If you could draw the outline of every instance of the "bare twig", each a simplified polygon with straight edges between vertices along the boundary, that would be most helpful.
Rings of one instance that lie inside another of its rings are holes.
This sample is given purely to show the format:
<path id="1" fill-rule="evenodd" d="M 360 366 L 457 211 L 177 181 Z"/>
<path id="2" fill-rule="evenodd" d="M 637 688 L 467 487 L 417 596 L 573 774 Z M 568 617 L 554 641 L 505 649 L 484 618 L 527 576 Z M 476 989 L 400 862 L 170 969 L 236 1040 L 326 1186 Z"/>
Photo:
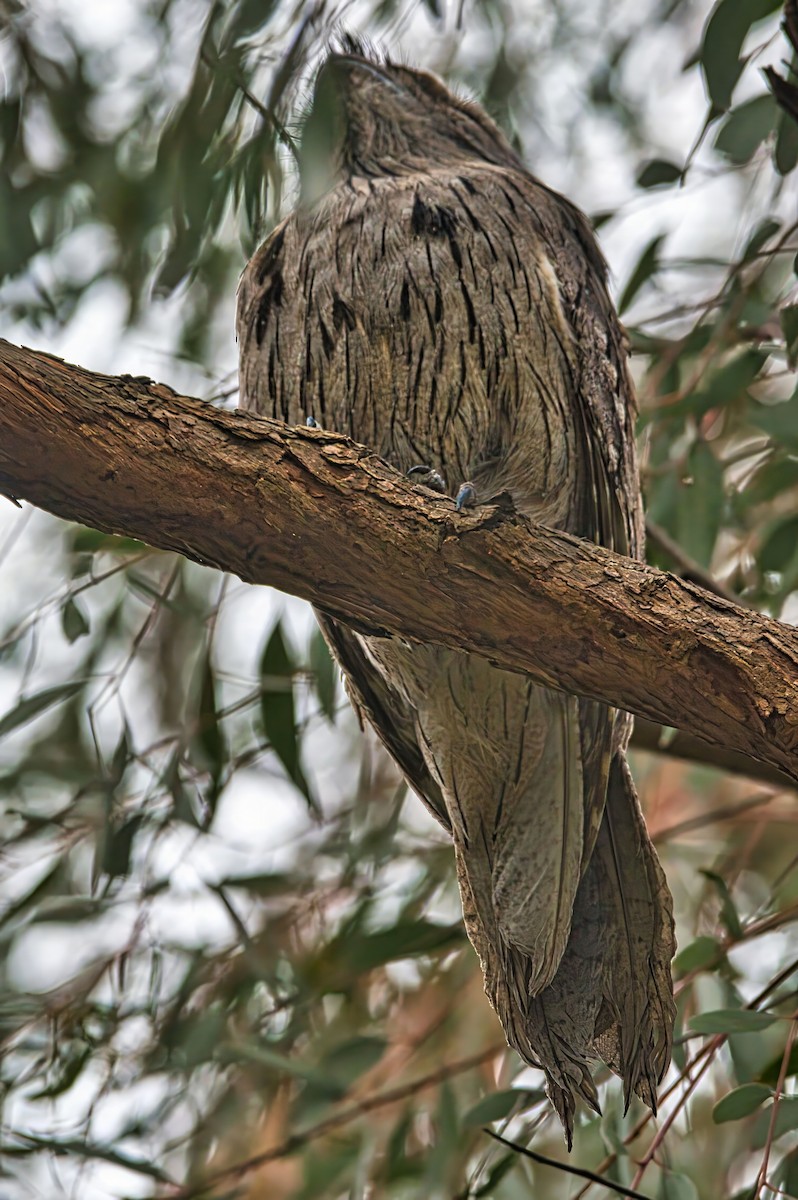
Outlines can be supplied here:
<path id="1" fill-rule="evenodd" d="M 646 532 L 647 540 L 659 549 L 674 565 L 679 575 L 684 578 L 696 583 L 703 588 L 736 604 L 744 604 L 737 595 L 717 580 L 697 562 L 689 556 L 664 528 L 647 517 L 646 524 Z"/>
<path id="2" fill-rule="evenodd" d="M 753 1200 L 758 1200 L 763 1187 L 769 1187 L 767 1176 L 770 1155 L 775 1134 L 776 1122 L 781 1098 L 798 1027 L 796 1023 L 798 1013 L 793 1013 L 789 1032 L 786 1040 L 770 1117 L 768 1132 L 764 1149 L 763 1158 L 754 1189 Z"/>
<path id="3" fill-rule="evenodd" d="M 174 1200 L 190 1200 L 221 1181 L 238 1180 L 267 1163 L 291 1154 L 308 1143 L 331 1132 L 372 1111 L 407 1099 L 426 1089 L 481 1065 L 497 1055 L 504 1049 L 503 1045 L 495 1044 L 477 1054 L 442 1067 L 414 1081 L 365 1097 L 312 1126 L 293 1134 L 274 1147 L 216 1172 L 196 1185 L 169 1191 Z"/>
<path id="4" fill-rule="evenodd" d="M 607 1179 L 589 1170 L 576 1167 L 570 1164 L 557 1161 L 507 1139 L 487 1127 L 482 1130 L 495 1140 L 518 1153 L 540 1164 L 548 1166 L 574 1176 L 588 1180 L 592 1183 L 598 1183 L 603 1187 L 617 1194 L 637 1200 L 651 1200 L 644 1194 Z"/>

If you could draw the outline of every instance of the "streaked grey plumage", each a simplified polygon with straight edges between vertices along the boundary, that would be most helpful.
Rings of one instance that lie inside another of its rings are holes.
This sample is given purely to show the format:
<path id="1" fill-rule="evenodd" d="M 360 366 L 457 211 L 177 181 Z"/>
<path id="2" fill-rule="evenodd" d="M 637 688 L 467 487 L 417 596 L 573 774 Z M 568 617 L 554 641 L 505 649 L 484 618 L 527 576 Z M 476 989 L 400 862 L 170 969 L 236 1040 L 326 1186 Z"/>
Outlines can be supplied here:
<path id="1" fill-rule="evenodd" d="M 473 480 L 481 501 L 507 490 L 522 513 L 636 557 L 642 556 L 642 519 L 634 440 L 634 399 L 623 336 L 607 292 L 605 265 L 583 214 L 529 175 L 498 129 L 477 106 L 460 101 L 431 75 L 374 58 L 352 43 L 328 58 L 320 73 L 305 138 L 304 200 L 252 258 L 241 281 L 238 315 L 241 406 L 299 425 L 310 415 L 322 426 L 349 434 L 404 471 L 422 463 L 440 472 L 454 495 L 463 480 Z M 547 689 L 470 654 L 360 634 L 320 614 L 322 627 L 347 679 L 350 694 L 424 801 L 453 837 L 466 928 L 482 963 L 486 989 L 512 1046 L 546 1073 L 550 1093 L 570 1139 L 576 1094 L 598 1105 L 587 1060 L 599 1055 L 651 1106 L 669 1058 L 674 1011 L 669 966 L 674 948 L 670 896 L 643 821 L 625 759 L 631 720 L 600 704 Z"/>

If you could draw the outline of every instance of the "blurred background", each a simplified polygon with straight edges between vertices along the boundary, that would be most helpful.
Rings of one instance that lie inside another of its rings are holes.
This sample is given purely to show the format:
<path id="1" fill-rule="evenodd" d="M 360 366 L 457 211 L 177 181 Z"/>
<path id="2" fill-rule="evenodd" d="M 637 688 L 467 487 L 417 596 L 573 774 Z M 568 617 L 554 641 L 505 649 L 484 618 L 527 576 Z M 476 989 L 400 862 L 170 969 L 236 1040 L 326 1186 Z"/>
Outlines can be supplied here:
<path id="1" fill-rule="evenodd" d="M 619 1185 L 665 1200 L 798 1194 L 798 846 L 795 795 L 788 782 L 758 769 L 728 771 L 704 748 L 688 763 L 671 731 L 643 728 L 631 764 L 676 902 L 678 1041 L 656 1121 L 635 1101 L 624 1116 L 619 1081 L 600 1072 L 603 1117 L 581 1112 L 570 1160 L 536 1073 L 505 1048 L 462 929 L 450 846 L 352 712 L 306 605 L 179 559 L 0 500 L 0 1085 L 3 1199 L 160 1197 L 338 1198 L 603 1197 Z M 215 405 L 236 405 L 235 288 L 243 263 L 296 196 L 295 147 L 315 68 L 335 29 L 348 28 L 480 100 L 521 150 L 530 169 L 584 207 L 598 228 L 635 353 L 651 560 L 789 622 L 798 618 L 798 204 L 798 121 L 774 100 L 763 67 L 788 80 L 792 50 L 770 0 L 363 0 L 298 3 L 262 0 L 0 0 L 0 334 L 108 374 L 147 375 Z M 517 1149 L 529 1146 L 557 1163 L 535 1163 Z M 574 1166 L 601 1176 L 598 1185 L 569 1173 Z"/>

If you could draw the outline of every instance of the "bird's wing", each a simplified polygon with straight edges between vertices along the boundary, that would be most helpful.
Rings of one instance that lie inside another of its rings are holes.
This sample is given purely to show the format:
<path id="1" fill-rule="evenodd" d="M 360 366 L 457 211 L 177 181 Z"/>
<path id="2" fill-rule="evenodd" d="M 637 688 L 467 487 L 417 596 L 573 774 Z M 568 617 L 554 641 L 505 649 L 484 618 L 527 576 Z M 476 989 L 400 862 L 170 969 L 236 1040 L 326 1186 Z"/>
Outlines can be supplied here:
<path id="1" fill-rule="evenodd" d="M 593 801 L 586 800 L 586 812 L 600 818 L 596 843 L 575 902 L 570 942 L 553 983 L 530 1005 L 529 1026 L 534 1044 L 547 1047 L 545 1066 L 552 1098 L 568 1132 L 572 1121 L 575 1090 L 593 1102 L 586 1058 L 595 1053 L 623 1078 L 626 1103 L 634 1092 L 655 1109 L 656 1087 L 669 1061 L 675 1012 L 669 966 L 675 947 L 671 902 L 664 876 L 649 836 L 624 754 L 631 729 L 631 718 L 588 700 L 579 700 L 586 777 L 595 780 Z M 643 558 L 643 520 L 635 448 L 636 399 L 628 371 L 626 340 L 609 296 L 606 266 L 585 217 L 566 200 L 533 180 L 528 180 L 530 217 L 547 251 L 559 282 L 564 312 L 573 330 L 576 350 L 576 400 L 582 423 L 582 455 L 589 485 L 577 532 L 632 558 Z M 607 723 L 614 723 L 609 762 Z"/>
<path id="2" fill-rule="evenodd" d="M 432 814 L 451 835 L 451 826 L 440 789 L 430 773 L 419 747 L 413 714 L 408 704 L 382 672 L 378 672 L 368 661 L 357 634 L 325 613 L 315 608 L 316 618 L 333 655 L 343 670 L 348 694 L 362 725 L 364 717 L 375 731 L 411 786 Z"/>
<path id="3" fill-rule="evenodd" d="M 608 292 L 607 267 L 587 219 L 573 204 L 529 176 L 515 183 L 526 199 L 529 220 L 545 249 L 558 280 L 564 313 L 573 331 L 577 362 L 575 398 L 582 421 L 582 454 L 591 486 L 574 532 L 628 556 L 641 559 L 643 552 L 643 523 L 635 444 L 636 397 L 627 366 L 628 352 L 627 341 Z"/>
<path id="4" fill-rule="evenodd" d="M 487 173 L 513 203 L 526 227 L 531 231 L 556 277 L 563 317 L 572 334 L 572 409 L 575 415 L 582 486 L 568 525 L 569 531 L 636 559 L 643 553 L 643 523 L 635 444 L 636 399 L 627 366 L 627 342 L 608 293 L 606 265 L 585 216 L 568 201 L 531 176 L 519 165 L 518 171 L 487 168 Z M 583 870 L 587 867 L 602 822 L 611 758 L 615 749 L 626 747 L 631 730 L 630 718 L 594 701 L 580 697 L 578 702 L 583 776 L 585 780 Z"/>

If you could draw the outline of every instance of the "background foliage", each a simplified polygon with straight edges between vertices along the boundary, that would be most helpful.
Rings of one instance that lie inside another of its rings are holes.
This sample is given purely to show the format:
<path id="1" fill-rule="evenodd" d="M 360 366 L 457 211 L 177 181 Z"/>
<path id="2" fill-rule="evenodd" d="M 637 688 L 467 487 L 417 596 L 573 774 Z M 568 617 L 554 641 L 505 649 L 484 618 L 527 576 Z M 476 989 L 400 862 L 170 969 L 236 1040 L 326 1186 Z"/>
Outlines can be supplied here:
<path id="1" fill-rule="evenodd" d="M 504 1049 L 461 927 L 449 846 L 379 750 L 359 733 L 323 644 L 303 606 L 124 540 L 5 506 L 0 516 L 3 593 L 0 603 L 0 1015 L 3 1196 L 124 1197 L 574 1197 L 620 1187 L 669 1200 L 798 1194 L 798 884 L 794 794 L 643 752 L 632 763 L 677 901 L 678 1045 L 656 1123 L 636 1103 L 624 1117 L 617 1080 L 602 1086 L 603 1118 L 583 1113 L 570 1161 L 535 1073 Z M 764 0 L 654 0 L 584 5 L 575 0 L 281 3 L 268 0 L 128 0 L 117 4 L 0 0 L 0 215 L 0 266 L 5 335 L 113 372 L 150 373 L 214 403 L 235 403 L 232 313 L 236 273 L 294 193 L 293 148 L 314 65 L 339 21 L 480 96 L 545 180 L 566 190 L 593 215 L 618 278 L 617 294 L 636 354 L 652 562 L 702 579 L 709 571 L 738 599 L 788 620 L 798 612 L 798 340 L 797 106 L 777 3 Z M 600 1174 L 601 1186 L 566 1173 L 573 1166 Z M 561 1165 L 532 1162 L 525 1146 Z"/>

